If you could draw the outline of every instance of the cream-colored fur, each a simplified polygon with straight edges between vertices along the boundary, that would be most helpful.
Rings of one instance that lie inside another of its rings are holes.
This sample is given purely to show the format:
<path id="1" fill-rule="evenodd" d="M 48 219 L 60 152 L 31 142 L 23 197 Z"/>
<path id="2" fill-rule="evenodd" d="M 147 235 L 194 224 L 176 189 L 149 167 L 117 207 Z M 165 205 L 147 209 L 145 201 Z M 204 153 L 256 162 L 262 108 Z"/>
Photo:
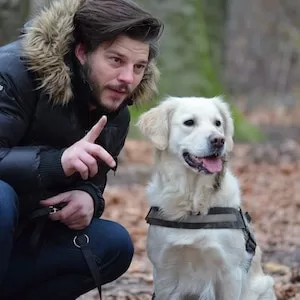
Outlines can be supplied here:
<path id="1" fill-rule="evenodd" d="M 170 97 L 156 107 L 143 114 L 137 124 L 142 133 L 152 142 L 156 149 L 156 159 L 155 170 L 147 190 L 147 197 L 150 206 L 158 206 L 166 217 L 170 219 L 184 219 L 190 212 L 206 214 L 209 208 L 215 206 L 239 208 L 241 204 L 240 190 L 238 181 L 230 171 L 225 160 L 233 147 L 233 136 L 234 130 L 233 123 L 228 105 L 219 97 L 212 98 L 182 97 Z M 273 279 L 263 273 L 261 266 L 261 254 L 258 246 L 249 271 L 245 271 L 250 257 L 245 248 L 245 240 L 242 230 L 230 229 L 202 229 L 196 230 L 168 228 L 150 225 L 147 240 L 147 252 L 154 269 L 154 287 L 157 300 L 180 300 L 184 299 L 207 300 L 272 300 L 276 298 L 273 289 Z M 214 174 L 205 174 L 190 167 L 183 158 L 183 152 L 187 151 L 199 157 L 207 156 L 210 150 L 208 141 L 211 134 L 225 137 L 225 143 L 222 154 L 224 162 L 222 171 Z M 194 119 L 194 125 L 190 126 L 184 125 L 184 121 Z M 214 123 L 217 119 L 222 122 L 219 127 Z"/>

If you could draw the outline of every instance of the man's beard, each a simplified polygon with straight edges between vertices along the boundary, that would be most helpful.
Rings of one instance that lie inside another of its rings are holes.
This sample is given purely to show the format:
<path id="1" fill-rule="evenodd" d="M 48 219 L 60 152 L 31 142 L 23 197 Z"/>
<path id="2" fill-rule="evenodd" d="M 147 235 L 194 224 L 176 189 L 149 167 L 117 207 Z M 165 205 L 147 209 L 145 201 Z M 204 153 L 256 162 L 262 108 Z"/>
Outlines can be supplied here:
<path id="1" fill-rule="evenodd" d="M 92 95 L 89 99 L 89 102 L 91 105 L 101 109 L 104 113 L 111 113 L 119 109 L 125 101 L 125 103 L 127 103 L 127 99 L 129 99 L 132 92 L 128 86 L 127 84 L 112 85 L 108 85 L 103 88 L 108 88 L 113 90 L 127 93 L 128 96 L 120 104 L 119 107 L 115 108 L 108 107 L 104 105 L 102 100 L 100 96 L 103 89 L 99 84 L 92 79 L 91 72 L 91 68 L 89 63 L 88 61 L 82 65 L 82 72 L 84 77 L 84 81 L 88 84 Z"/>

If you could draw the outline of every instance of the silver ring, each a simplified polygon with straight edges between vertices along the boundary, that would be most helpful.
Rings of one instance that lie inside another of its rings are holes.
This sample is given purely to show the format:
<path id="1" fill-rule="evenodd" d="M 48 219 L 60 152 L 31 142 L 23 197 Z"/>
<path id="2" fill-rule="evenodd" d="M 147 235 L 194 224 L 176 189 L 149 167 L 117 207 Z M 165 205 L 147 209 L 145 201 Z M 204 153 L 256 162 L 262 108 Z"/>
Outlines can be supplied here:
<path id="1" fill-rule="evenodd" d="M 80 244 L 79 246 L 78 243 L 76 241 L 76 240 L 78 237 L 79 236 L 75 236 L 73 240 L 73 244 L 78 248 L 81 248 Z M 90 243 L 89 242 L 89 238 L 86 234 L 82 235 L 86 238 L 86 244 Z"/>

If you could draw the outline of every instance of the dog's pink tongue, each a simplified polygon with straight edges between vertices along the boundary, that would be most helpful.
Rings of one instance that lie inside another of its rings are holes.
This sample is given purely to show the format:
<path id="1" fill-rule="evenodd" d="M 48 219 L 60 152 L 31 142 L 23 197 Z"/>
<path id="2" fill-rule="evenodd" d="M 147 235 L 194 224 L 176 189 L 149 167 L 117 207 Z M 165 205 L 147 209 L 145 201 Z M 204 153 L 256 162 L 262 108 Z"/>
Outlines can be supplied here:
<path id="1" fill-rule="evenodd" d="M 219 158 L 204 158 L 203 160 L 203 164 L 206 169 L 210 172 L 212 173 L 216 173 L 221 171 L 223 166 L 222 160 Z"/>

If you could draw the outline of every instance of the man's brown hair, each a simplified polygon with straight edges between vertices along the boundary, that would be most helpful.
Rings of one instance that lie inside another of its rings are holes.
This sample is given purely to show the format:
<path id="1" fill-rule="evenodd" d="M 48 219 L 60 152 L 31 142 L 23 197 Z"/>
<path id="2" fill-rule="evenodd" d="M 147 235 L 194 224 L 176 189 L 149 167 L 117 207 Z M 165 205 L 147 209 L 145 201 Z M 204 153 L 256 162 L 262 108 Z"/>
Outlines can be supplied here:
<path id="1" fill-rule="evenodd" d="M 92 52 L 103 42 L 108 41 L 112 41 L 120 35 L 125 35 L 133 39 L 148 43 L 150 47 L 149 56 L 149 60 L 157 56 L 158 48 L 158 42 L 163 29 L 163 25 L 161 21 L 154 17 L 149 13 L 142 9 L 136 4 L 130 0 L 84 0 L 81 6 L 74 16 L 74 37 L 76 43 L 82 43 L 85 47 L 87 52 Z"/>

